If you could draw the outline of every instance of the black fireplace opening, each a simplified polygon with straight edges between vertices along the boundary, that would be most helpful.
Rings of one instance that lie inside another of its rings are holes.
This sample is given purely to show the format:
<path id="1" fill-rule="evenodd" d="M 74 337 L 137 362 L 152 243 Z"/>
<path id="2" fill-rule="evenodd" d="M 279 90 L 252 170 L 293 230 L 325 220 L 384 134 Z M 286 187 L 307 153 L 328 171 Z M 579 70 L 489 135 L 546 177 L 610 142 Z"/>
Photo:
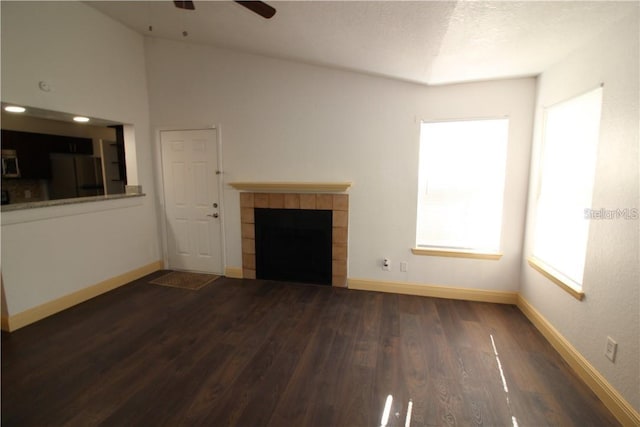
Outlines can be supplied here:
<path id="1" fill-rule="evenodd" d="M 255 223 L 256 277 L 260 279 L 266 279 L 327 285 L 331 285 L 332 279 L 332 210 L 273 209 L 254 208 Z"/>

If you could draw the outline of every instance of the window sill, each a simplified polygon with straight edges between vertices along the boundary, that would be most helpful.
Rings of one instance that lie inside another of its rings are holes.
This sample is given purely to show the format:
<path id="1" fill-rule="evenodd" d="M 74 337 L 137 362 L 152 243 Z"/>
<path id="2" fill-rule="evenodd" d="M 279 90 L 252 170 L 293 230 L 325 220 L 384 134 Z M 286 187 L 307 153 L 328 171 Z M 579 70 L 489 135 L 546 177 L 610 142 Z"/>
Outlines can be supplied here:
<path id="1" fill-rule="evenodd" d="M 489 260 L 498 260 L 502 257 L 502 253 L 492 252 L 486 252 L 470 250 L 456 249 L 423 248 L 412 248 L 411 250 L 414 255 L 429 256 L 454 257 L 459 258 L 467 258 Z"/>
<path id="2" fill-rule="evenodd" d="M 527 260 L 529 265 L 548 279 L 557 285 L 562 289 L 578 300 L 582 301 L 585 295 L 583 291 L 577 288 L 570 282 L 562 277 L 546 266 L 539 260 L 534 257 L 529 257 Z"/>

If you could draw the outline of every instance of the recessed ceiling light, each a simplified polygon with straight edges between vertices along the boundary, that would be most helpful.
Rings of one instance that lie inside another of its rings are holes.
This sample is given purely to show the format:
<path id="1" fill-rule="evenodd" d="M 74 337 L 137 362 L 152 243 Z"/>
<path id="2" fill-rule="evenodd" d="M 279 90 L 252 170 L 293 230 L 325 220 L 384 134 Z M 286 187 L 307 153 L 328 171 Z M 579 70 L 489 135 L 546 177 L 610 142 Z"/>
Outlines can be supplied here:
<path id="1" fill-rule="evenodd" d="M 72 119 L 76 122 L 85 123 L 90 121 L 90 119 L 86 117 L 81 116 L 77 116 Z"/>
<path id="2" fill-rule="evenodd" d="M 15 113 L 22 113 L 26 111 L 27 110 L 23 107 L 17 106 L 6 106 L 5 109 L 5 111 Z"/>

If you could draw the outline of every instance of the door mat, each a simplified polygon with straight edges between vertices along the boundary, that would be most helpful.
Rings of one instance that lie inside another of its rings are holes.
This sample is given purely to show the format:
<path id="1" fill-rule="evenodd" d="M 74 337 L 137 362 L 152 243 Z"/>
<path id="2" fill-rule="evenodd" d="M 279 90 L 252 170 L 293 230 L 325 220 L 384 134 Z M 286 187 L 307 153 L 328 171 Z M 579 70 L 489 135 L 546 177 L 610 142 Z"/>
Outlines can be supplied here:
<path id="1" fill-rule="evenodd" d="M 153 280 L 149 281 L 149 283 L 159 285 L 179 288 L 193 290 L 198 290 L 207 284 L 213 282 L 221 276 L 209 274 L 185 272 L 176 272 L 170 272 Z"/>

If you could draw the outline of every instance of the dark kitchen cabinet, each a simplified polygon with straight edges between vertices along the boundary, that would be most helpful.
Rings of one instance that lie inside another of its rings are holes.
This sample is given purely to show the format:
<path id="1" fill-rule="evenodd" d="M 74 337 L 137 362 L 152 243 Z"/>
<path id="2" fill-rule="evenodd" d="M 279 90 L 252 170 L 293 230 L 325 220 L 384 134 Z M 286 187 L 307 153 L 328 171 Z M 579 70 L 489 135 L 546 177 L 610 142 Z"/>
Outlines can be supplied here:
<path id="1" fill-rule="evenodd" d="M 2 130 L 2 147 L 5 148 L 15 149 L 20 172 L 20 178 L 25 179 L 49 179 L 51 176 L 51 168 L 49 162 L 49 152 L 48 147 L 36 138 L 23 135 L 29 133 L 5 130 Z"/>
<path id="2" fill-rule="evenodd" d="M 59 137 L 50 138 L 49 146 L 50 144 L 50 152 L 54 153 L 69 154 L 80 154 L 93 155 L 93 143 L 91 139 L 85 138 Z"/>
<path id="3" fill-rule="evenodd" d="M 37 142 L 31 141 L 19 145 L 16 149 L 21 174 L 21 178 L 28 179 L 49 179 L 51 176 L 51 168 L 49 160 L 49 153 L 47 149 Z"/>
<path id="4" fill-rule="evenodd" d="M 3 148 L 14 149 L 16 150 L 21 175 L 20 178 L 27 179 L 51 179 L 50 153 L 76 154 L 82 154 L 89 155 L 93 154 L 93 141 L 89 138 L 82 138 L 72 137 L 6 130 L 3 129 L 1 135 Z"/>

